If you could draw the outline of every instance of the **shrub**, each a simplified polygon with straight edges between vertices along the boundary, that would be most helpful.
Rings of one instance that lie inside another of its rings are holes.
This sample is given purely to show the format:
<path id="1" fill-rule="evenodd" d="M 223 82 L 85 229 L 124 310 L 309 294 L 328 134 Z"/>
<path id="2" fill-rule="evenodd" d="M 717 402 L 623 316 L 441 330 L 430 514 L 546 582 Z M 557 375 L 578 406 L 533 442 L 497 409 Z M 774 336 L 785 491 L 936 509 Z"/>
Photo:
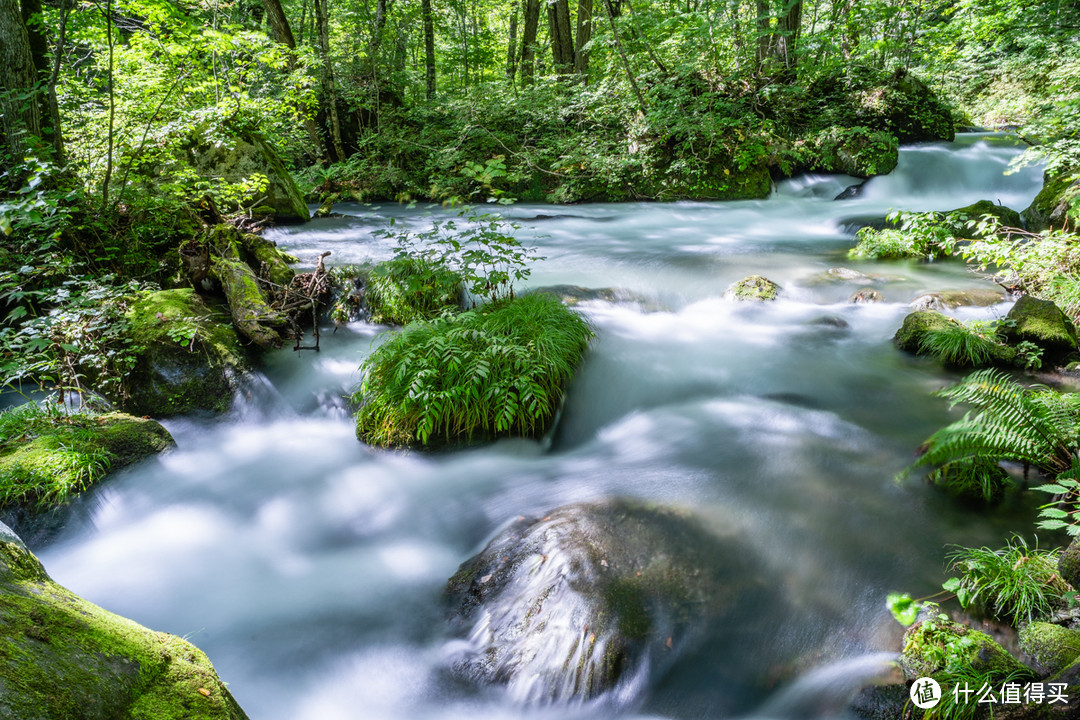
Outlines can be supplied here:
<path id="1" fill-rule="evenodd" d="M 593 332 L 586 321 L 554 299 L 544 295 L 530 295 L 454 315 L 448 314 L 434 320 L 410 324 L 371 354 L 363 364 L 364 382 L 352 399 L 360 405 L 356 417 L 358 438 L 376 446 L 399 446 L 461 443 L 501 436 L 540 437 L 547 431 L 562 401 L 567 382 L 583 356 Z"/>
<path id="2" fill-rule="evenodd" d="M 414 321 L 434 318 L 448 308 L 460 308 L 463 287 L 461 275 L 447 268 L 442 264 L 422 257 L 400 256 L 391 260 L 380 263 L 371 271 L 366 290 L 365 299 L 370 321 L 377 323 L 403 325 Z"/>
<path id="3" fill-rule="evenodd" d="M 1057 575 L 1057 553 L 1029 547 L 1023 538 L 1017 536 L 1000 549 L 958 547 L 947 556 L 950 569 L 959 572 L 961 576 L 950 578 L 944 585 L 945 589 L 954 592 L 963 608 L 977 607 L 995 618 L 1015 624 L 1048 617 L 1055 606 L 1064 604 L 1064 594 L 1072 588 Z"/>

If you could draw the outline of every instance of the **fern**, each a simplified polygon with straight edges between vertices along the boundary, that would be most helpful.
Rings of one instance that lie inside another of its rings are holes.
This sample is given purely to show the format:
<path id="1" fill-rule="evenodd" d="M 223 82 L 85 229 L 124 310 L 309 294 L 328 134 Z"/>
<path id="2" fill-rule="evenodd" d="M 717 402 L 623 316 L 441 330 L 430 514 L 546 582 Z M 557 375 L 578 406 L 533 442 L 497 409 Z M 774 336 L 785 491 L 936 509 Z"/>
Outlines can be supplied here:
<path id="1" fill-rule="evenodd" d="M 935 432 L 925 443 L 925 453 L 900 475 L 905 476 L 918 467 L 965 462 L 972 463 L 1011 460 L 1032 465 L 1052 475 L 1070 468 L 1077 448 L 1080 405 L 1073 395 L 1060 395 L 1041 386 L 1026 389 L 1000 370 L 988 369 L 973 373 L 959 383 L 934 394 L 948 399 L 951 407 L 961 403 L 972 405 L 977 409 L 967 413 L 959 420 Z"/>

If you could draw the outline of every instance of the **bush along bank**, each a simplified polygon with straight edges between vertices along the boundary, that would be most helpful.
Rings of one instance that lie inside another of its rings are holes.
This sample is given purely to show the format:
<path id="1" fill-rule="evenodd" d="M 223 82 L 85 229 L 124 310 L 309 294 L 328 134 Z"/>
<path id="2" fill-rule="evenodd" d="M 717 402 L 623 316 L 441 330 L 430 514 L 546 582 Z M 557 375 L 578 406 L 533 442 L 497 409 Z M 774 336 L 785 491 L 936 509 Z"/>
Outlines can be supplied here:
<path id="1" fill-rule="evenodd" d="M 542 437 L 551 429 L 575 369 L 582 361 L 593 332 L 586 321 L 555 298 L 541 293 L 515 297 L 513 282 L 527 278 L 533 254 L 512 236 L 512 227 L 495 217 L 472 217 L 461 231 L 453 223 L 441 224 L 421 236 L 400 235 L 401 251 L 398 258 L 375 267 L 370 276 L 396 289 L 391 295 L 400 318 L 416 318 L 371 353 L 361 366 L 365 379 L 354 395 L 358 439 L 373 445 L 400 447 L 433 447 L 481 442 L 501 437 Z M 480 304 L 465 311 L 450 302 L 455 280 Z M 427 283 L 434 277 L 448 282 Z"/>

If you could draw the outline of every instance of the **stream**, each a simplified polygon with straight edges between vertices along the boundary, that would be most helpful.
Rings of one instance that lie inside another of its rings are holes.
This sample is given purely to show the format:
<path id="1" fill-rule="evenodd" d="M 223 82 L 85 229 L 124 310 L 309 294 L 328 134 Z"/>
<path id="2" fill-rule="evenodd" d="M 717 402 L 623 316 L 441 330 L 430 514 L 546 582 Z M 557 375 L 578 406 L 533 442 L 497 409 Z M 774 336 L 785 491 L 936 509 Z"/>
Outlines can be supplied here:
<path id="1" fill-rule="evenodd" d="M 513 206 L 500 210 L 521 225 L 518 236 L 546 259 L 535 264 L 527 288 L 559 284 L 621 289 L 626 301 L 581 303 L 598 335 L 570 389 L 561 421 L 547 442 L 516 441 L 434 455 L 373 450 L 357 442 L 343 398 L 359 381 L 357 367 L 386 328 L 359 322 L 323 332 L 320 353 L 282 350 L 266 357 L 261 375 L 225 417 L 168 420 L 178 448 L 117 474 L 82 500 L 60 536 L 35 550 L 54 579 L 91 601 L 155 629 L 182 635 L 204 650 L 252 720 L 834 717 L 860 679 L 871 676 L 898 650 L 899 629 L 883 606 L 890 590 L 929 596 L 941 585 L 947 544 L 1000 546 L 1010 531 L 1031 528 L 1034 498 L 982 513 L 958 507 L 919 480 L 893 481 L 926 436 L 954 415 L 929 393 L 956 378 L 929 361 L 901 354 L 890 342 L 915 296 L 928 291 L 994 287 L 958 262 L 855 262 L 845 257 L 854 240 L 848 218 L 882 216 L 890 209 L 949 210 L 988 198 L 1022 211 L 1041 186 L 1041 167 L 1005 172 L 1022 148 L 1006 136 L 969 133 L 955 141 L 903 147 L 894 174 L 871 179 L 857 199 L 832 201 L 854 178 L 812 175 L 783 182 L 770 199 L 755 201 Z M 790 608 L 777 618 L 748 611 L 733 621 L 743 642 L 712 645 L 687 654 L 661 675 L 636 677 L 625 702 L 539 708 L 517 704 L 501 690 L 473 688 L 446 673 L 449 636 L 441 593 L 455 569 L 517 515 L 542 514 L 566 503 L 618 495 L 690 508 L 709 526 L 756 548 L 769 584 Z M 370 235 L 394 217 L 398 227 L 421 229 L 454 211 L 426 206 L 339 204 L 343 215 L 267 233 L 308 267 L 327 249 L 330 265 L 387 259 L 395 243 Z M 784 287 L 776 303 L 738 304 L 722 297 L 729 284 L 749 274 L 763 274 Z M 838 265 L 879 276 L 871 287 L 822 277 Z M 1010 305 L 953 310 L 962 319 L 1002 317 Z M 886 302 L 852 305 L 847 299 L 863 286 L 880 290 Z"/>

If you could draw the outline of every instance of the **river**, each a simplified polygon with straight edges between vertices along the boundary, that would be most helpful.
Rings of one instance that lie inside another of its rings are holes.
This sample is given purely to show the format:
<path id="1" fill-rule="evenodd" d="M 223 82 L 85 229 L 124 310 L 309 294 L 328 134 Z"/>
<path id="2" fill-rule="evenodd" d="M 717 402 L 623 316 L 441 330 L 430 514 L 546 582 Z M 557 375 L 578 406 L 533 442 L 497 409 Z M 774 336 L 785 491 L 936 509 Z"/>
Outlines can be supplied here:
<path id="1" fill-rule="evenodd" d="M 853 262 L 844 255 L 854 241 L 846 218 L 906 210 L 948 210 L 986 198 L 1022 210 L 1040 189 L 1040 168 L 1005 174 L 1020 148 L 1002 135 L 964 134 L 957 141 L 904 147 L 895 173 L 870 180 L 856 200 L 831 200 L 853 179 L 810 176 L 784 182 L 768 200 L 719 203 L 520 205 L 502 211 L 522 225 L 518 235 L 546 258 L 535 265 L 528 288 L 562 283 L 626 291 L 627 302 L 588 302 L 578 307 L 595 325 L 598 335 L 570 390 L 560 424 L 547 443 L 516 441 L 434 455 L 373 450 L 357 442 L 342 398 L 359 382 L 357 367 L 384 328 L 360 322 L 322 334 L 322 353 L 279 351 L 266 357 L 262 376 L 223 418 L 179 418 L 165 423 L 179 443 L 176 450 L 123 471 L 83 499 L 60 536 L 36 551 L 54 579 L 94 602 L 153 628 L 182 635 L 204 649 L 252 720 L 587 718 L 813 717 L 804 685 L 837 686 L 897 650 L 897 631 L 883 606 L 888 591 L 932 594 L 944 578 L 942 556 L 948 543 L 1000 546 L 1010 530 L 1031 528 L 1032 507 L 1015 501 L 986 514 L 959 508 L 919 480 L 893 482 L 919 443 L 951 416 L 931 392 L 955 378 L 928 361 L 902 355 L 889 341 L 920 292 L 992 286 L 957 262 Z M 686 657 L 662 675 L 641 678 L 628 703 L 571 708 L 523 708 L 499 691 L 465 686 L 444 672 L 449 640 L 440 593 L 453 571 L 511 519 L 571 502 L 622 495 L 691 508 L 720 533 L 737 535 L 757 549 L 770 582 L 791 606 L 780 618 L 748 612 L 736 621 L 746 642 L 706 647 Z M 450 212 L 437 207 L 343 204 L 335 209 L 346 215 L 268 234 L 309 266 L 326 249 L 330 265 L 389 258 L 394 243 L 370 236 L 393 216 L 399 227 L 421 228 Z M 729 284 L 749 274 L 766 275 L 785 289 L 779 302 L 750 306 L 722 298 Z M 860 284 L 822 281 L 822 272 L 840 266 L 884 276 L 874 285 L 886 302 L 854 305 L 847 300 Z M 1009 305 L 956 310 L 964 319 L 1001 317 Z"/>

